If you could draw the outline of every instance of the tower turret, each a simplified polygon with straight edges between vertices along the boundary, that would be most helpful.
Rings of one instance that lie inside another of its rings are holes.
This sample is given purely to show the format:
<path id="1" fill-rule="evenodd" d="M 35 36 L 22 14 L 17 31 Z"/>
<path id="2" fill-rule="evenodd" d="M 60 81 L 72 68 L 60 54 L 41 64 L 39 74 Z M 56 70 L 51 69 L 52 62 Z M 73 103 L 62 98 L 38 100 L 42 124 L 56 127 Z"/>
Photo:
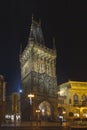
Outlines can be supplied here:
<path id="1" fill-rule="evenodd" d="M 36 43 L 39 44 L 44 44 L 44 39 L 41 27 L 41 22 L 40 21 L 38 22 L 35 21 L 33 17 L 32 18 L 32 22 L 30 30 L 29 39 L 28 43 L 29 42 L 32 40 Z"/>

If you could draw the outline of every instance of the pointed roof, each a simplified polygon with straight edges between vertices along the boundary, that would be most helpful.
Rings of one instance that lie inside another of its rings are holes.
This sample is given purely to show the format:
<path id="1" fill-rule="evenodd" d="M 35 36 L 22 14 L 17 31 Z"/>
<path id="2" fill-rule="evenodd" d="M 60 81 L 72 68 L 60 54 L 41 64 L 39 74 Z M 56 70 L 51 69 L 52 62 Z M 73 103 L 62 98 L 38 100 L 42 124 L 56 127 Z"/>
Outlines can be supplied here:
<path id="1" fill-rule="evenodd" d="M 41 27 L 41 21 L 37 22 L 33 19 L 33 16 L 32 18 L 32 22 L 29 36 L 29 41 L 33 40 L 37 43 L 42 44 L 44 44 L 44 39 Z"/>

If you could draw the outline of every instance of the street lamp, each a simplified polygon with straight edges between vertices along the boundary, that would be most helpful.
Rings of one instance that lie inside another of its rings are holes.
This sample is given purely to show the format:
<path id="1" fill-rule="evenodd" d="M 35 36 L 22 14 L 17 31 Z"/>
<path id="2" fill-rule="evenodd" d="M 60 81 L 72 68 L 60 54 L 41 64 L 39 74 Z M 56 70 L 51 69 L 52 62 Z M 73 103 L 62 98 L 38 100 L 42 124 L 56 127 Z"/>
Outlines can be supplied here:
<path id="1" fill-rule="evenodd" d="M 37 108 L 36 112 L 38 116 L 38 120 L 39 120 L 39 116 L 40 110 L 38 109 Z"/>
<path id="2" fill-rule="evenodd" d="M 30 93 L 29 95 L 28 93 L 28 95 L 30 102 L 30 120 L 32 120 L 33 114 L 33 110 L 32 106 L 33 108 L 32 103 L 32 97 L 33 99 L 35 95 Z"/>
<path id="3" fill-rule="evenodd" d="M 35 95 L 30 93 L 29 95 L 28 93 L 28 96 L 30 100 L 30 105 L 32 105 L 32 99 Z"/>

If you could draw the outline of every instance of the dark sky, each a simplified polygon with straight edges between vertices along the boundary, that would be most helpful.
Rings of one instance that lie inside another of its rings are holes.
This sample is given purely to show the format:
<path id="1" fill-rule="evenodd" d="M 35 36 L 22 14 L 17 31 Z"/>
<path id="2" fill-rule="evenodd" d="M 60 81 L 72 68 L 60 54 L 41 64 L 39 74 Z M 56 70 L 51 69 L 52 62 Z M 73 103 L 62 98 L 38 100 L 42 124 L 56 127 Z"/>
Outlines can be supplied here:
<path id="1" fill-rule="evenodd" d="M 28 38 L 31 21 L 32 13 L 37 21 L 40 17 L 42 24 L 42 28 L 47 47 L 52 47 L 52 37 L 55 37 L 57 51 L 58 55 L 57 60 L 57 72 L 58 84 L 65 82 L 69 80 L 83 81 L 87 81 L 87 46 L 86 48 L 87 40 L 87 15 L 86 2 L 77 0 L 76 1 L 66 0 L 55 0 L 51 2 L 50 0 L 3 0 L 0 4 L 0 74 L 4 75 L 7 82 L 7 92 L 18 91 L 20 87 L 20 66 L 19 61 L 20 43 L 22 43 L 23 47 L 25 47 L 27 43 L 27 38 Z"/>

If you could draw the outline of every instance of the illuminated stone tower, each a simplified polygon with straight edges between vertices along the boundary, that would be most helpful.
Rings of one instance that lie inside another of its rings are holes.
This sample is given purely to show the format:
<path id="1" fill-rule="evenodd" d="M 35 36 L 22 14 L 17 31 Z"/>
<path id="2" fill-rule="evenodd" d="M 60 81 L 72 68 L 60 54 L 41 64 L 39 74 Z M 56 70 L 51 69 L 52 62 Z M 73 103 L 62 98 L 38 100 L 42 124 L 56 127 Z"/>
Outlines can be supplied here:
<path id="1" fill-rule="evenodd" d="M 56 67 L 56 50 L 55 48 L 51 49 L 46 47 L 41 27 L 41 23 L 40 22 L 36 22 L 32 17 L 32 22 L 30 30 L 29 38 L 28 39 L 28 43 L 24 50 L 20 55 L 21 73 L 21 81 L 23 93 L 22 92 L 21 105 L 21 110 L 22 118 L 23 120 L 27 120 L 35 118 L 37 116 L 36 109 L 40 109 L 40 116 L 42 119 L 46 119 L 54 117 L 57 113 L 57 90 L 57 86 Z M 30 93 L 34 94 L 34 98 L 32 99 L 32 103 L 30 106 L 28 95 Z"/>

